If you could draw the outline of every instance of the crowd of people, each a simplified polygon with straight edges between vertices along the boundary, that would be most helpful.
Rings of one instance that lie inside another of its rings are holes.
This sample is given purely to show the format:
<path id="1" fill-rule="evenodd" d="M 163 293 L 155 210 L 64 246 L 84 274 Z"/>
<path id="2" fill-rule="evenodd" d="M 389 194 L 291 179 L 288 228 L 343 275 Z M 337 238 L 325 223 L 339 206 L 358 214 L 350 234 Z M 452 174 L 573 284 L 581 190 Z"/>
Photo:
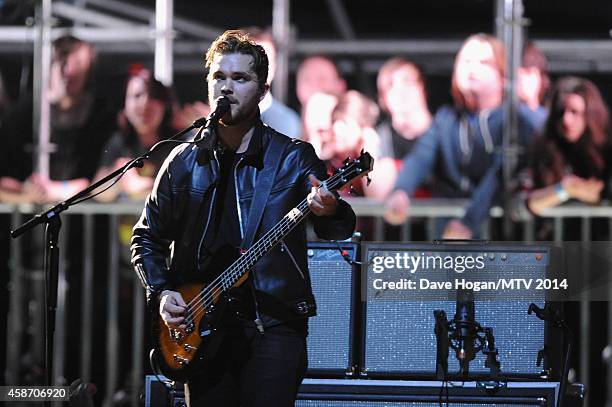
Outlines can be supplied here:
<path id="1" fill-rule="evenodd" d="M 562 77 L 553 84 L 548 75 L 546 56 L 532 43 L 526 43 L 516 82 L 519 99 L 517 143 L 524 153 L 514 173 L 517 183 L 503 186 L 501 174 L 504 158 L 504 114 L 502 106 L 506 81 L 506 58 L 503 44 L 488 34 L 475 34 L 466 39 L 456 57 L 451 86 L 452 104 L 430 111 L 425 74 L 413 61 L 393 56 L 382 65 L 376 78 L 377 100 L 349 87 L 335 61 L 327 55 L 313 55 L 302 60 L 297 71 L 295 89 L 300 113 L 276 100 L 269 91 L 258 105 L 263 122 L 284 134 L 310 142 L 331 171 L 364 149 L 374 156 L 376 163 L 367 186 L 365 179 L 353 183 L 351 194 L 378 199 L 385 208 L 385 220 L 391 224 L 402 224 L 409 218 L 411 200 L 422 197 L 463 198 L 467 203 L 462 218 L 437 220 L 437 238 L 478 238 L 482 224 L 504 189 L 513 188 L 513 218 L 520 219 L 540 214 L 542 210 L 572 199 L 596 205 L 607 193 L 609 132 L 609 111 L 596 86 L 586 78 Z M 50 139 L 48 173 L 36 167 L 34 156 L 39 153 L 32 129 L 32 95 L 11 104 L 3 97 L 0 135 L 6 144 L 0 166 L 0 202 L 53 202 L 65 199 L 191 123 L 193 119 L 206 115 L 210 108 L 203 102 L 181 106 L 172 89 L 157 81 L 149 70 L 137 64 L 132 65 L 126 79 L 123 108 L 118 109 L 100 96 L 91 85 L 92 70 L 97 60 L 94 46 L 69 35 L 54 41 L 49 94 L 50 112 Z M 129 171 L 121 181 L 96 199 L 106 202 L 124 198 L 141 199 L 151 190 L 157 170 L 171 148 L 165 149 L 137 171 Z M 244 28 L 266 51 L 270 59 L 269 85 L 274 79 L 276 53 L 271 32 L 255 27 Z"/>

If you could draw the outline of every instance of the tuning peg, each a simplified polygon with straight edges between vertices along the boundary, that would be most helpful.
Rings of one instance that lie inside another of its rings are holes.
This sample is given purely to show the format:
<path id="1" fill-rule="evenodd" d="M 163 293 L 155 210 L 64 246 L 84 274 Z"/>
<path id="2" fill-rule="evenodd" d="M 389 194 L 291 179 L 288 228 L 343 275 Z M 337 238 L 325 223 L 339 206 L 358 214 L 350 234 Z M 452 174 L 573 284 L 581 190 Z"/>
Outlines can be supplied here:
<path id="1" fill-rule="evenodd" d="M 356 196 L 356 194 L 354 186 L 351 184 L 349 188 L 349 195 L 354 196 Z"/>

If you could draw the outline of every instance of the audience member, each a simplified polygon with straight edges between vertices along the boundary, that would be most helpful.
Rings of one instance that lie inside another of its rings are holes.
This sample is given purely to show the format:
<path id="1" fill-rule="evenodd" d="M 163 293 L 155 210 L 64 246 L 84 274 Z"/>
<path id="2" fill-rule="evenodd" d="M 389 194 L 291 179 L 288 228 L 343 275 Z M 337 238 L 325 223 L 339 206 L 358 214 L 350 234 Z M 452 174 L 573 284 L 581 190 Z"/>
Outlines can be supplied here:
<path id="1" fill-rule="evenodd" d="M 386 157 L 391 157 L 397 160 L 401 160 L 410 152 L 416 141 L 431 126 L 432 116 L 427 105 L 426 90 L 422 73 L 416 65 L 404 59 L 395 57 L 385 62 L 379 71 L 377 78 L 377 84 L 379 103 L 382 111 L 387 115 L 379 125 L 377 131 L 381 139 L 381 156 Z"/>
<path id="2" fill-rule="evenodd" d="M 101 178 L 116 169 L 121 167 L 133 158 L 143 154 L 158 142 L 171 136 L 176 132 L 173 126 L 173 109 L 174 103 L 171 90 L 155 79 L 150 71 L 136 66 L 126 82 L 124 107 L 118 118 L 119 128 L 106 145 L 98 173 L 97 178 Z M 137 169 L 133 169 L 127 172 L 117 185 L 97 197 L 104 201 L 115 200 L 120 194 L 136 199 L 144 198 L 151 190 L 157 171 L 173 145 L 168 145 L 152 155 L 150 159 L 144 161 L 144 167 Z"/>
<path id="3" fill-rule="evenodd" d="M 433 195 L 437 197 L 454 198 L 467 198 L 469 202 L 461 219 L 441 219 L 438 225 L 438 234 L 445 238 L 470 238 L 477 236 L 482 222 L 488 217 L 490 208 L 499 189 L 499 172 L 502 162 L 503 119 L 501 106 L 503 94 L 505 55 L 502 43 L 490 35 L 478 34 L 469 37 L 464 43 L 456 57 L 452 80 L 453 107 L 443 107 L 437 112 L 430 130 L 418 140 L 410 154 L 405 158 L 393 192 L 387 200 L 385 217 L 390 223 L 401 224 L 407 219 L 409 213 L 410 197 L 425 178 L 433 172 L 434 178 Z M 524 145 L 529 143 L 535 127 L 526 107 L 519 110 L 519 140 Z"/>
<path id="4" fill-rule="evenodd" d="M 33 145 L 32 113 L 33 105 L 31 98 L 21 101 L 9 112 L 0 132 L 5 146 L 5 156 L 3 160 L 5 167 L 0 175 L 4 178 L 0 181 L 1 197 L 14 201 L 26 200 L 53 201 L 64 199 L 88 185 L 90 179 L 94 176 L 101 152 L 114 127 L 113 113 L 108 104 L 92 90 L 90 76 L 95 57 L 95 53 L 91 45 L 72 36 L 63 36 L 53 41 L 53 52 L 48 96 L 50 105 L 50 141 L 53 147 L 50 157 L 49 178 L 43 177 L 39 171 L 33 172 L 33 160 L 37 147 Z"/>
<path id="5" fill-rule="evenodd" d="M 533 116 L 538 129 L 542 129 L 546 120 L 548 113 L 547 107 L 545 107 L 550 87 L 550 79 L 548 75 L 548 63 L 546 58 L 542 51 L 531 42 L 527 42 L 523 49 L 521 67 L 519 67 L 517 74 L 517 91 L 520 101 L 526 104 L 534 114 Z"/>
<path id="6" fill-rule="evenodd" d="M 333 147 L 334 154 L 327 162 L 332 169 L 340 168 L 347 157 L 355 158 L 359 156 L 361 149 L 369 152 L 375 159 L 374 171 L 370 172 L 369 177 L 372 181 L 370 185 L 366 187 L 367 179 L 363 178 L 352 184 L 356 194 L 376 198 L 384 198 L 393 186 L 395 181 L 396 169 L 394 161 L 390 158 L 384 159 L 380 157 L 380 139 L 374 128 L 378 118 L 379 110 L 375 102 L 359 92 L 354 90 L 350 90 L 340 97 L 337 104 L 332 113 Z"/>
<path id="7" fill-rule="evenodd" d="M 550 115 L 546 123 L 544 135 L 533 146 L 529 168 L 521 173 L 521 183 L 523 188 L 516 201 L 514 214 L 516 218 L 528 218 L 531 212 L 539 216 L 544 209 L 559 205 L 571 199 L 594 205 L 599 202 L 607 177 L 607 163 L 610 150 L 609 111 L 596 86 L 590 80 L 574 77 L 566 77 L 559 80 L 552 95 Z"/>
<path id="8" fill-rule="evenodd" d="M 332 113 L 338 102 L 338 98 L 330 94 L 319 92 L 312 95 L 304 107 L 303 112 L 303 117 L 304 139 L 312 144 L 319 158 L 325 161 L 330 160 L 334 154 L 334 142 L 332 124 Z"/>
<path id="9" fill-rule="evenodd" d="M 300 117 L 296 112 L 273 97 L 271 91 L 268 91 L 259 105 L 262 121 L 269 126 L 278 131 L 290 137 L 297 138 L 301 136 L 302 127 Z M 263 30 L 257 27 L 249 27 L 241 30 L 250 35 L 257 43 L 263 47 L 268 57 L 269 65 L 267 84 L 271 85 L 274 78 L 276 67 L 276 47 L 271 33 L 267 30 Z"/>
<path id="10" fill-rule="evenodd" d="M 309 57 L 302 61 L 297 71 L 296 78 L 296 93 L 302 109 L 304 109 L 310 97 L 316 93 L 323 92 L 339 97 L 345 92 L 347 87 L 345 81 L 342 77 L 338 68 L 334 61 L 328 57 L 319 55 Z"/>

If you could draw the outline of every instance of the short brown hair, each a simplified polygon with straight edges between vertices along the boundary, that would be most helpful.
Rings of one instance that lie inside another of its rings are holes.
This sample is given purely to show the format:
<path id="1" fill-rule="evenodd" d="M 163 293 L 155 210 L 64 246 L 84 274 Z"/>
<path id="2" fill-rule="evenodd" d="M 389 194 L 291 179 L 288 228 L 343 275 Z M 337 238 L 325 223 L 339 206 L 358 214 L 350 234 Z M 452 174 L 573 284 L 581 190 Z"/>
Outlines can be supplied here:
<path id="1" fill-rule="evenodd" d="M 542 51 L 533 43 L 528 41 L 524 45 L 522 55 L 521 67 L 534 67 L 539 70 L 541 79 L 541 85 L 539 95 L 540 104 L 544 104 L 550 91 L 551 82 L 548 73 L 548 62 L 546 57 Z"/>
<path id="2" fill-rule="evenodd" d="M 349 90 L 339 98 L 338 102 L 332 113 L 332 121 L 345 120 L 349 118 L 353 119 L 359 126 L 363 128 L 375 126 L 379 115 L 379 109 L 376 103 L 363 94 L 355 90 Z"/>
<path id="3" fill-rule="evenodd" d="M 223 55 L 235 53 L 250 55 L 253 57 L 253 70 L 256 74 L 260 88 L 263 89 L 267 81 L 268 73 L 268 58 L 262 46 L 257 44 L 249 35 L 239 30 L 228 30 L 215 39 L 206 53 L 205 62 L 205 67 L 209 69 L 216 55 Z"/>
<path id="4" fill-rule="evenodd" d="M 387 93 L 393 82 L 392 78 L 394 73 L 399 70 L 406 67 L 412 69 L 416 72 L 418 80 L 422 87 L 426 98 L 426 93 L 424 77 L 420 68 L 416 64 L 401 57 L 392 57 L 383 64 L 379 70 L 377 76 L 377 83 L 378 101 L 379 105 L 383 111 L 388 112 L 389 110 L 384 99 L 383 95 Z"/>
<path id="5" fill-rule="evenodd" d="M 86 46 L 92 50 L 92 59 L 94 55 L 92 46 L 89 43 L 71 35 L 64 35 L 59 37 L 52 42 L 53 54 L 54 59 L 58 61 L 63 61 L 72 53 L 82 46 Z"/>

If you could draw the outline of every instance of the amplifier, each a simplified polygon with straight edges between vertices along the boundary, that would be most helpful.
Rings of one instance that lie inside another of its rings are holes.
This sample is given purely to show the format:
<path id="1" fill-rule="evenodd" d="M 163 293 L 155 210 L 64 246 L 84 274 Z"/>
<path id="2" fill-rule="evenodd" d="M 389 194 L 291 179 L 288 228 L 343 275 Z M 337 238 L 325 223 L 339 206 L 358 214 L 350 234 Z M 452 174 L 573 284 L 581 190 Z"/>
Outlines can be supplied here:
<path id="1" fill-rule="evenodd" d="M 456 407 L 471 406 L 506 407 L 531 406 L 554 407 L 559 388 L 559 382 L 509 382 L 494 392 L 481 387 L 477 382 L 451 382 L 448 387 L 443 387 L 443 382 L 429 381 L 369 380 L 352 379 L 346 380 L 322 379 L 305 379 L 298 393 L 297 407 L 325 407 L 330 406 L 387 407 L 404 406 L 427 407 L 437 407 L 447 402 Z"/>
<path id="2" fill-rule="evenodd" d="M 436 343 L 434 310 L 444 310 L 449 320 L 454 317 L 456 310 L 456 290 L 452 289 L 443 294 L 440 290 L 418 290 L 420 279 L 440 283 L 465 278 L 469 274 L 465 269 L 445 271 L 439 267 L 425 268 L 425 261 L 428 257 L 435 258 L 457 257 L 478 259 L 480 263 L 471 262 L 467 264 L 482 266 L 475 271 L 485 280 L 514 277 L 537 279 L 545 278 L 550 258 L 548 248 L 512 245 L 500 246 L 477 244 L 397 244 L 378 243 L 367 245 L 364 255 L 369 268 L 363 272 L 363 345 L 360 357 L 361 375 L 406 378 L 434 378 L 436 370 Z M 543 320 L 527 313 L 530 302 L 542 307 L 546 304 L 545 291 L 523 293 L 527 298 L 493 290 L 488 292 L 473 290 L 475 320 L 483 327 L 492 327 L 503 377 L 551 378 L 551 369 L 558 373 L 561 356 L 559 341 L 552 343 L 552 335 L 547 335 L 547 327 Z M 398 281 L 400 277 L 415 280 L 416 290 L 386 290 L 373 280 L 377 278 Z M 469 366 L 471 379 L 475 379 L 488 375 L 489 369 L 484 366 L 486 358 L 480 351 Z M 459 363 L 452 348 L 448 356 L 449 377 L 459 372 Z M 373 273 L 374 262 L 383 263 L 375 258 L 392 258 L 383 272 Z M 413 257 L 421 266 L 416 272 L 402 267 L 411 265 L 404 262 L 404 255 Z M 542 365 L 537 364 L 539 355 L 545 355 Z M 401 262 L 396 265 L 398 252 Z M 475 272 L 470 271 L 472 280 Z"/>
<path id="3" fill-rule="evenodd" d="M 171 382 L 164 376 L 147 375 L 145 378 L 145 407 L 186 407 L 184 388 L 183 383 Z"/>
<path id="4" fill-rule="evenodd" d="M 313 291 L 317 305 L 317 316 L 309 319 L 309 334 L 307 340 L 308 362 L 308 376 L 336 376 L 343 377 L 352 372 L 354 364 L 354 336 L 356 319 L 355 312 L 359 299 L 357 288 L 358 277 L 356 268 L 350 263 L 356 261 L 358 244 L 347 242 L 336 243 L 324 242 L 310 242 L 308 246 L 308 261 Z"/>

